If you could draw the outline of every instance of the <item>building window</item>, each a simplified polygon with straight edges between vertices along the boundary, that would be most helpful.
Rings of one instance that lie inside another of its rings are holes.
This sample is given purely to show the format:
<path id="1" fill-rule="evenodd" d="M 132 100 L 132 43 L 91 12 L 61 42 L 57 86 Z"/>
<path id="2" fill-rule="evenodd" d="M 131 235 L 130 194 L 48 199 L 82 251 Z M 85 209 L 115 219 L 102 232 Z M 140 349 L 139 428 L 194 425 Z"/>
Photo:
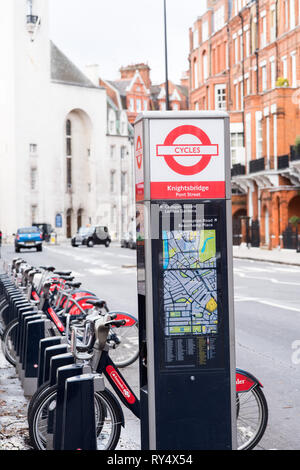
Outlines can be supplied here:
<path id="1" fill-rule="evenodd" d="M 240 47 L 240 60 L 243 60 L 244 56 L 243 45 L 243 35 L 242 33 L 239 37 Z"/>
<path id="2" fill-rule="evenodd" d="M 271 41 L 274 41 L 276 38 L 276 14 L 275 5 L 271 5 L 270 18 L 270 37 Z"/>
<path id="3" fill-rule="evenodd" d="M 237 38 L 234 38 L 234 56 L 235 64 L 239 63 L 238 62 L 238 43 Z"/>
<path id="4" fill-rule="evenodd" d="M 293 51 L 291 54 L 291 73 L 292 81 L 291 86 L 294 88 L 298 87 L 297 86 L 297 75 L 296 58 L 296 51 Z"/>
<path id="5" fill-rule="evenodd" d="M 111 145 L 110 148 L 110 158 L 113 159 L 115 158 L 115 152 L 116 148 L 115 145 Z"/>
<path id="6" fill-rule="evenodd" d="M 37 188 L 37 168 L 32 167 L 30 173 L 30 182 L 31 190 L 36 190 Z"/>
<path id="7" fill-rule="evenodd" d="M 126 153 L 126 148 L 125 146 L 121 146 L 121 158 L 122 160 L 125 159 Z"/>
<path id="8" fill-rule="evenodd" d="M 226 85 L 224 84 L 220 84 L 222 85 L 215 85 L 215 109 L 218 110 L 226 110 Z"/>
<path id="9" fill-rule="evenodd" d="M 178 103 L 174 103 L 172 106 L 173 110 L 179 110 L 179 104 Z"/>
<path id="10" fill-rule="evenodd" d="M 259 110 L 257 113 L 256 111 L 256 158 L 258 159 L 262 158 L 263 144 L 262 124 L 262 114 Z"/>
<path id="11" fill-rule="evenodd" d="M 72 125 L 71 120 L 68 119 L 66 122 L 66 177 L 67 175 L 66 181 L 67 185 L 67 189 L 70 189 L 72 185 Z"/>
<path id="12" fill-rule="evenodd" d="M 144 111 L 147 111 L 148 109 L 148 102 L 149 101 L 145 100 L 143 102 L 143 107 Z"/>
<path id="13" fill-rule="evenodd" d="M 239 104 L 239 88 L 238 84 L 235 84 L 235 109 L 238 110 L 240 109 Z"/>
<path id="14" fill-rule="evenodd" d="M 241 132 L 237 132 L 235 133 L 231 133 L 231 153 L 232 165 L 239 163 L 241 163 L 241 157 L 244 153 L 243 152 L 243 133 Z"/>
<path id="15" fill-rule="evenodd" d="M 129 110 L 130 112 L 134 112 L 135 108 L 134 107 L 134 98 L 130 98 L 129 103 Z"/>
<path id="16" fill-rule="evenodd" d="M 290 0 L 290 11 L 289 9 L 290 17 L 290 29 L 294 29 L 295 27 L 295 0 Z"/>
<path id="17" fill-rule="evenodd" d="M 208 76 L 208 67 L 207 56 L 206 52 L 204 52 L 202 57 L 203 69 L 203 79 L 204 81 L 207 80 Z"/>
<path id="18" fill-rule="evenodd" d="M 124 111 L 121 113 L 120 122 L 120 129 L 121 135 L 127 135 L 127 117 L 125 112 Z"/>
<path id="19" fill-rule="evenodd" d="M 271 61 L 270 59 L 271 78 L 271 87 L 273 90 L 276 86 L 276 63 L 274 57 Z"/>
<path id="20" fill-rule="evenodd" d="M 194 59 L 193 66 L 193 74 L 194 84 L 194 88 L 197 88 L 198 86 L 198 65 L 196 59 Z"/>
<path id="21" fill-rule="evenodd" d="M 214 32 L 215 32 L 222 28 L 224 25 L 225 18 L 224 13 L 224 6 L 222 6 L 214 12 Z"/>
<path id="22" fill-rule="evenodd" d="M 66 155 L 68 156 L 72 156 L 72 124 L 70 120 L 68 119 L 66 122 Z"/>
<path id="23" fill-rule="evenodd" d="M 252 114 L 248 113 L 246 115 L 246 144 L 247 160 L 250 161 L 251 159 L 251 150 L 252 146 L 251 131 L 251 115 Z"/>
<path id="24" fill-rule="evenodd" d="M 111 134 L 115 134 L 116 132 L 116 119 L 115 112 L 112 110 L 110 110 L 109 115 L 109 133 Z"/>
<path id="25" fill-rule="evenodd" d="M 246 57 L 250 56 L 250 30 L 247 30 L 245 34 L 246 46 Z"/>
<path id="26" fill-rule="evenodd" d="M 36 154 L 37 152 L 37 144 L 31 143 L 29 145 L 29 150 L 30 154 Z"/>
<path id="27" fill-rule="evenodd" d="M 32 205 L 31 208 L 31 214 L 32 224 L 37 222 L 37 205 Z"/>
<path id="28" fill-rule="evenodd" d="M 261 73 L 262 79 L 262 91 L 268 90 L 267 89 L 267 70 L 266 65 L 265 65 L 261 67 L 261 69 L 262 75 Z"/>
<path id="29" fill-rule="evenodd" d="M 209 33 L 208 26 L 208 21 L 206 21 L 202 23 L 202 42 L 205 42 L 208 38 Z"/>
<path id="30" fill-rule="evenodd" d="M 122 195 L 125 191 L 126 187 L 127 173 L 122 171 L 121 174 L 121 193 Z"/>
<path id="31" fill-rule="evenodd" d="M 198 48 L 199 42 L 198 27 L 196 26 L 193 32 L 193 48 L 195 49 L 197 46 Z"/>
<path id="32" fill-rule="evenodd" d="M 251 51 L 252 53 L 256 50 L 257 46 L 257 35 L 256 22 L 254 17 L 252 20 L 251 18 Z"/>
<path id="33" fill-rule="evenodd" d="M 287 77 L 288 73 L 287 62 L 287 58 L 285 55 L 282 59 L 282 72 L 283 78 L 289 78 Z"/>
<path id="34" fill-rule="evenodd" d="M 261 13 L 265 16 L 262 17 L 262 22 L 261 39 L 261 48 L 263 48 L 266 46 L 267 40 L 267 22 L 266 13 L 265 11 Z"/>
<path id="35" fill-rule="evenodd" d="M 110 191 L 112 194 L 115 190 L 115 172 L 113 169 L 110 173 Z"/>
<path id="36" fill-rule="evenodd" d="M 142 108 L 141 99 L 137 99 L 136 102 L 136 108 L 137 112 L 141 112 L 142 110 Z"/>
<path id="37" fill-rule="evenodd" d="M 288 5 L 289 0 L 284 0 L 284 8 L 285 24 L 285 28 L 288 29 L 289 21 L 289 3 Z"/>

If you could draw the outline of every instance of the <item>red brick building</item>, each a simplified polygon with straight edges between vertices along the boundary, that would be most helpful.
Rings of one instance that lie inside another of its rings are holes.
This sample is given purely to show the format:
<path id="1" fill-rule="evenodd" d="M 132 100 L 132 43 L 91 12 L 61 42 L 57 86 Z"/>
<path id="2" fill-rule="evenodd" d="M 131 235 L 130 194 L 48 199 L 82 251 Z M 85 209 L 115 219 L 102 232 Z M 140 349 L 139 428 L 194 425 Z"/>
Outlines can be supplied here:
<path id="1" fill-rule="evenodd" d="M 296 248 L 295 227 L 288 222 L 292 219 L 300 218 L 300 147 L 295 146 L 296 139 L 300 134 L 300 0 L 207 0 L 207 10 L 194 24 L 190 31 L 190 109 L 226 109 L 230 115 L 234 231 L 236 243 L 252 240 L 253 244 L 271 249 L 279 246 Z"/>
<path id="2" fill-rule="evenodd" d="M 121 101 L 122 109 L 127 109 L 128 118 L 130 123 L 134 123 L 138 113 L 149 110 L 162 110 L 166 108 L 166 101 L 165 84 L 156 85 L 152 85 L 150 74 L 150 67 L 146 64 L 142 63 L 127 66 L 120 69 L 121 78 L 114 81 L 108 80 L 100 80 L 100 84 L 105 87 L 109 96 L 114 100 L 118 100 L 118 96 Z M 186 75 L 182 78 L 180 86 L 170 81 L 169 82 L 169 97 L 171 110 L 181 110 L 188 109 L 188 78 Z"/>

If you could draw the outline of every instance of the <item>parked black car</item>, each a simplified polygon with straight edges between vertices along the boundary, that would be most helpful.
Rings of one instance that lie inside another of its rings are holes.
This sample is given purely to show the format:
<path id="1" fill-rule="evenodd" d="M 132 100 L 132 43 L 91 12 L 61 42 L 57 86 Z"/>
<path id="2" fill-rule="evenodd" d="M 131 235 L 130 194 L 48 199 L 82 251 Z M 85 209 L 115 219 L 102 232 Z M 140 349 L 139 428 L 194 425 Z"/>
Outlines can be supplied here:
<path id="1" fill-rule="evenodd" d="M 43 240 L 47 242 L 51 241 L 50 240 L 51 234 L 53 231 L 53 229 L 51 225 L 46 223 L 33 223 L 33 226 L 38 227 L 38 228 L 41 232 L 43 236 Z"/>
<path id="2" fill-rule="evenodd" d="M 93 247 L 94 245 L 98 245 L 103 244 L 107 247 L 109 247 L 111 242 L 111 238 L 108 229 L 108 227 L 104 226 L 91 226 L 89 227 L 81 227 L 78 231 L 76 235 L 71 239 L 72 246 L 77 247 L 81 245 L 85 245 L 89 247 Z"/>

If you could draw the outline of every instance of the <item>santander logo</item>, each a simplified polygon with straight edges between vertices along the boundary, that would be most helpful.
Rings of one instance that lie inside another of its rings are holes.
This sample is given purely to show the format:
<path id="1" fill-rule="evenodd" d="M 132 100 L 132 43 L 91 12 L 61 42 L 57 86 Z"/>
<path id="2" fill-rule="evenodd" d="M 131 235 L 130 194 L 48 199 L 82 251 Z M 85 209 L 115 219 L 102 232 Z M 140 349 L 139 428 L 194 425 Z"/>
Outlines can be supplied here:
<path id="1" fill-rule="evenodd" d="M 239 392 L 244 392 L 249 391 L 254 385 L 255 387 L 255 383 L 251 378 L 244 375 L 240 373 L 237 373 L 236 376 L 236 391 Z"/>
<path id="2" fill-rule="evenodd" d="M 236 385 L 241 385 L 245 383 L 245 380 L 243 380 L 237 379 L 236 381 Z"/>
<path id="3" fill-rule="evenodd" d="M 120 376 L 115 369 L 111 366 L 107 366 L 106 370 L 109 375 L 124 397 L 129 404 L 133 404 L 135 402 L 135 398 L 133 394 L 130 391 Z"/>
<path id="4" fill-rule="evenodd" d="M 143 149 L 142 145 L 141 138 L 139 135 L 137 139 L 136 150 L 136 157 L 138 168 L 139 169 L 141 169 L 143 157 Z"/>

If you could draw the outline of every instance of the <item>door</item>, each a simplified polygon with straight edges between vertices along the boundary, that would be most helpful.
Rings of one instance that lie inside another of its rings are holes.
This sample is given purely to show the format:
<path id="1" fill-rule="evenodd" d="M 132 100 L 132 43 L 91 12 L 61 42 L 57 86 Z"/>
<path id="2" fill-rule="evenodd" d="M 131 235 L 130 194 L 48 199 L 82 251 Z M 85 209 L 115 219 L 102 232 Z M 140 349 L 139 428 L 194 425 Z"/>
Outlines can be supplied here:
<path id="1" fill-rule="evenodd" d="M 70 208 L 67 212 L 66 221 L 66 236 L 67 238 L 71 238 L 72 236 L 72 211 Z"/>
<path id="2" fill-rule="evenodd" d="M 79 230 L 82 226 L 82 218 L 83 210 L 81 209 L 79 209 L 77 213 L 77 230 Z"/>

